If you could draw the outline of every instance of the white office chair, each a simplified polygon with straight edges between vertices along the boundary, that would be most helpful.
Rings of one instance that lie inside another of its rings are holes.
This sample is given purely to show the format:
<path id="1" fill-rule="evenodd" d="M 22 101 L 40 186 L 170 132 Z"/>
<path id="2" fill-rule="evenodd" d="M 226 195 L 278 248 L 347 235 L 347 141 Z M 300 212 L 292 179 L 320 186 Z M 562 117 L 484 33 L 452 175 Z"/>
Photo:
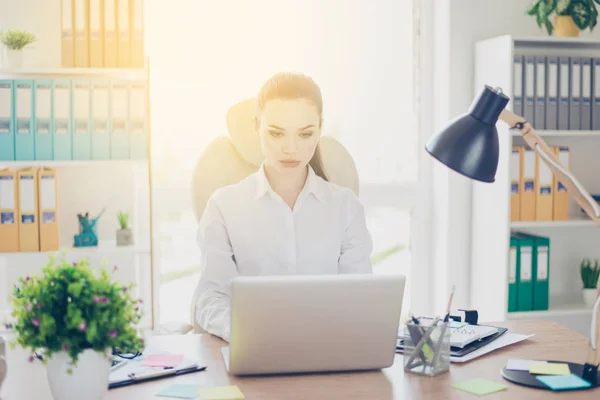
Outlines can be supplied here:
<path id="1" fill-rule="evenodd" d="M 236 183 L 257 171 L 264 158 L 258 136 L 255 131 L 252 117 L 255 113 L 256 103 L 254 97 L 233 105 L 227 112 L 227 125 L 229 136 L 222 136 L 212 141 L 200 157 L 195 167 L 192 181 L 194 210 L 197 221 L 201 218 L 207 202 L 217 188 Z M 358 196 L 358 176 L 354 161 L 343 145 L 333 138 L 328 136 L 322 136 L 320 143 L 321 155 L 325 171 L 330 182 L 349 188 Z M 161 326 L 153 333 L 158 334 L 184 334 L 189 332 L 200 333 L 206 333 L 196 322 L 196 303 L 199 293 L 194 293 L 190 309 L 190 323 L 169 323 Z"/>

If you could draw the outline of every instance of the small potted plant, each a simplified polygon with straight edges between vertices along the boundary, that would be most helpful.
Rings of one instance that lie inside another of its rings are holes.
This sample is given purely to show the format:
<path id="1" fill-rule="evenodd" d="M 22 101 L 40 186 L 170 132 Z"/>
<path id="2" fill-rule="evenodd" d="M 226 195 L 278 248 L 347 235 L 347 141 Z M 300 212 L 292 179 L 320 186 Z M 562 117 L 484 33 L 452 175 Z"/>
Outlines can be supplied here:
<path id="1" fill-rule="evenodd" d="M 129 246 L 134 244 L 133 235 L 132 230 L 128 227 L 129 222 L 129 218 L 130 214 L 129 213 L 120 211 L 117 216 L 120 228 L 117 232 L 117 246 Z"/>
<path id="2" fill-rule="evenodd" d="M 111 274 L 104 268 L 98 275 L 93 272 L 87 259 L 71 263 L 63 259 L 57 261 L 52 254 L 49 262 L 43 269 L 41 278 L 35 275 L 21 278 L 14 288 L 10 299 L 13 306 L 13 321 L 6 326 L 15 330 L 17 335 L 15 341 L 10 344 L 13 348 L 18 345 L 30 351 L 29 362 L 35 362 L 35 352 L 41 350 L 48 381 L 54 400 L 102 399 L 108 387 L 108 378 L 113 349 L 123 353 L 135 353 L 143 350 L 143 339 L 138 335 L 137 325 L 142 317 L 141 302 L 132 299 L 131 288 L 111 280 Z"/>
<path id="3" fill-rule="evenodd" d="M 582 262 L 580 267 L 581 271 L 581 277 L 583 285 L 583 295 L 584 301 L 586 305 L 592 307 L 596 301 L 597 295 L 597 289 L 598 281 L 600 274 L 600 262 L 597 260 L 593 261 L 589 259 L 584 259 Z"/>
<path id="4" fill-rule="evenodd" d="M 527 10 L 527 14 L 536 18 L 536 22 L 540 28 L 545 27 L 548 35 L 552 35 L 555 30 L 556 36 L 569 37 L 574 37 L 578 36 L 580 31 L 588 29 L 592 32 L 597 23 L 597 19 L 598 13 L 596 8 L 596 4 L 600 4 L 600 0 L 533 0 Z M 554 14 L 554 24 L 551 18 Z"/>
<path id="5" fill-rule="evenodd" d="M 23 55 L 22 50 L 28 45 L 36 41 L 37 39 L 35 35 L 21 30 L 9 30 L 5 31 L 0 31 L 0 40 L 5 46 L 4 52 L 5 66 L 8 68 L 20 68 L 23 63 Z"/>

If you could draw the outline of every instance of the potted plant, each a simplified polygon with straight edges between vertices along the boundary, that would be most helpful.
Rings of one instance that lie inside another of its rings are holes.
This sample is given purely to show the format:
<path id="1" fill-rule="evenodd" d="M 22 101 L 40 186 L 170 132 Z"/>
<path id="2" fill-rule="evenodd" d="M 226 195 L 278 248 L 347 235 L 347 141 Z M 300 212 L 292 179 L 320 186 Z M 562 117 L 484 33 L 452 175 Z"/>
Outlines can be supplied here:
<path id="1" fill-rule="evenodd" d="M 596 8 L 596 4 L 600 4 L 600 0 L 533 0 L 526 12 L 531 16 L 535 16 L 537 24 L 541 29 L 543 25 L 550 36 L 555 29 L 557 36 L 568 37 L 575 37 L 579 35 L 579 32 L 589 28 L 592 32 L 597 22 L 598 12 Z M 551 18 L 553 16 L 554 24 Z"/>
<path id="2" fill-rule="evenodd" d="M 36 41 L 35 35 L 21 30 L 9 30 L 0 32 L 0 41 L 5 45 L 4 52 L 5 66 L 8 68 L 21 68 L 23 61 L 23 57 L 22 50 L 28 45 Z"/>
<path id="3" fill-rule="evenodd" d="M 87 259 L 71 263 L 64 259 L 57 261 L 54 256 L 50 256 L 50 261 L 43 269 L 41 278 L 35 275 L 21 278 L 14 288 L 10 299 L 14 307 L 13 320 L 8 326 L 16 331 L 16 338 L 11 347 L 20 346 L 31 351 L 30 362 L 34 362 L 34 351 L 42 350 L 49 387 L 55 400 L 68 400 L 83 399 L 98 400 L 102 399 L 108 387 L 108 378 L 113 348 L 123 353 L 134 353 L 143 350 L 143 340 L 139 336 L 136 326 L 142 317 L 141 302 L 132 299 L 131 288 L 111 280 L 110 272 L 103 268 L 99 274 L 94 273 Z"/>
<path id="4" fill-rule="evenodd" d="M 593 306 L 596 300 L 597 296 L 597 289 L 598 281 L 600 274 L 600 263 L 597 259 L 593 262 L 589 259 L 584 259 L 582 262 L 580 267 L 581 271 L 581 277 L 583 285 L 583 296 L 585 304 L 591 307 Z"/>
<path id="5" fill-rule="evenodd" d="M 129 213 L 120 211 L 117 216 L 120 228 L 117 232 L 117 246 L 128 246 L 133 245 L 134 241 L 132 231 L 128 226 L 129 220 Z"/>

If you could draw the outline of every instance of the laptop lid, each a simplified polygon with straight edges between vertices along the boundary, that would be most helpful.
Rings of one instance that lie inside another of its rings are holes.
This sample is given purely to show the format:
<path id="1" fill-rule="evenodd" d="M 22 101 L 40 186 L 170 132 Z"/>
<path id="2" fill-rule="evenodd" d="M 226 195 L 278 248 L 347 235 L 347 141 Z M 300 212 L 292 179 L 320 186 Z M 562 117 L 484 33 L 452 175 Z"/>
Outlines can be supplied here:
<path id="1" fill-rule="evenodd" d="M 361 370 L 385 368 L 393 364 L 406 277 L 402 275 L 347 274 L 342 275 L 261 276 L 248 276 L 235 278 L 232 282 L 231 313 L 231 330 L 229 350 L 229 369 L 232 375 Z"/>

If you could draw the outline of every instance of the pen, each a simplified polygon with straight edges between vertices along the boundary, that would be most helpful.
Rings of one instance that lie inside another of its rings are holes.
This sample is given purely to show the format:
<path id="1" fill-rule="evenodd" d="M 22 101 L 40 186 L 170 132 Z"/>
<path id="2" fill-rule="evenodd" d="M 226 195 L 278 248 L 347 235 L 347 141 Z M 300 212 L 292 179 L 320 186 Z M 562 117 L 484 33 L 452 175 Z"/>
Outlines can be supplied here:
<path id="1" fill-rule="evenodd" d="M 449 317 L 454 294 L 455 292 L 455 285 L 453 285 L 451 291 L 451 292 L 447 306 L 447 312 L 443 320 L 444 324 L 442 326 L 440 336 L 434 358 L 433 363 L 434 369 L 440 357 L 441 350 L 443 343 L 448 322 L 449 322 Z"/>

